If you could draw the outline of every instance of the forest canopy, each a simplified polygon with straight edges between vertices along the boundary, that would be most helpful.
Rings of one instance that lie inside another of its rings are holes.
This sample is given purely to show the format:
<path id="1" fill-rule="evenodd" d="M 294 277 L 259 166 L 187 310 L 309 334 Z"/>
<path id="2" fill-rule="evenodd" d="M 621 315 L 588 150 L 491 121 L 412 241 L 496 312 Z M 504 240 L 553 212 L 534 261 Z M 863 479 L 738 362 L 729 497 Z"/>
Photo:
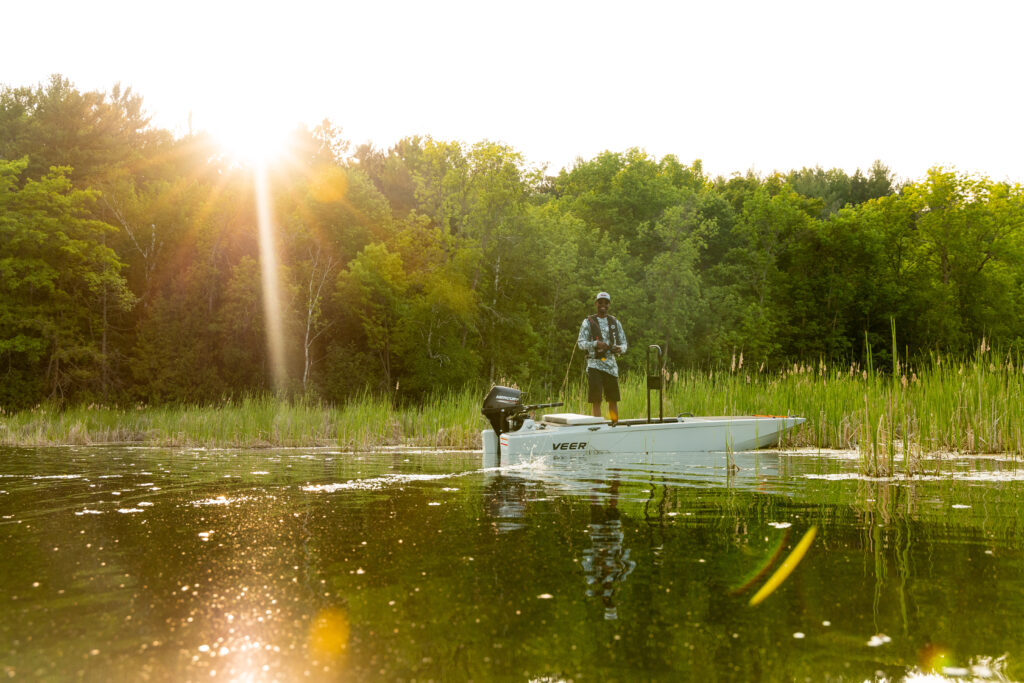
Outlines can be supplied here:
<path id="1" fill-rule="evenodd" d="M 411 136 L 386 149 L 344 141 L 341 129 L 327 121 L 313 129 L 295 128 L 288 154 L 271 167 L 266 178 L 281 285 L 280 304 L 288 391 L 335 402 L 367 390 L 416 399 L 427 391 L 500 380 L 556 387 L 581 365 L 575 335 L 598 290 L 608 291 L 635 350 L 621 359 L 625 370 L 642 369 L 646 344 L 664 348 L 669 369 L 719 366 L 741 356 L 750 367 L 777 368 L 797 361 L 851 364 L 896 346 L 912 358 L 934 353 L 968 353 L 982 339 L 1005 350 L 1020 346 L 1024 332 L 1024 196 L 1020 185 L 937 167 L 921 179 L 899 182 L 880 161 L 863 171 L 815 168 L 711 178 L 698 160 L 685 164 L 672 155 L 657 159 L 638 149 L 608 151 L 550 175 L 510 147 L 485 140 L 471 144 Z M 81 92 L 59 75 L 43 85 L 0 89 L 0 406 L 13 410 L 48 400 L 60 402 L 205 402 L 274 390 L 266 336 L 257 197 L 252 168 L 234 163 L 205 134 L 174 135 L 150 125 L 140 96 L 116 85 L 110 92 Z"/>

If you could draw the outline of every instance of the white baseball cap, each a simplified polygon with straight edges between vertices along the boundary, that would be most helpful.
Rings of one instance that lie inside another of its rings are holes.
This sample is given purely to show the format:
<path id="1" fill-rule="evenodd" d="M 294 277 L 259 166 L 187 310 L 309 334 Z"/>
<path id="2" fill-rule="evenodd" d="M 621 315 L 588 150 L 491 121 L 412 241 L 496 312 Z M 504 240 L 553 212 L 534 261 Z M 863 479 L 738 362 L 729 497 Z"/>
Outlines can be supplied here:
<path id="1" fill-rule="evenodd" d="M 597 294 L 595 298 L 595 302 L 601 299 L 605 299 L 609 301 L 610 304 L 610 295 L 606 292 L 602 291 Z"/>

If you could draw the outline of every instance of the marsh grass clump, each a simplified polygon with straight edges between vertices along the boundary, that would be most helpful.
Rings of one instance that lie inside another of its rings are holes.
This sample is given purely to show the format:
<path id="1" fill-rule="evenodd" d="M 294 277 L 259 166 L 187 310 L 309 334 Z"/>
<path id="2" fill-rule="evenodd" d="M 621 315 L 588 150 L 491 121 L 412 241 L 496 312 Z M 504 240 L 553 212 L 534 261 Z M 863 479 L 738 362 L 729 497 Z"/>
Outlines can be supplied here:
<path id="1" fill-rule="evenodd" d="M 673 373 L 666 383 L 664 406 L 665 415 L 693 414 L 702 415 L 770 414 L 806 416 L 807 422 L 785 437 L 781 446 L 857 450 L 861 456 L 861 471 L 870 476 L 911 475 L 922 471 L 924 455 L 943 452 L 964 454 L 1005 453 L 1024 456 L 1024 374 L 1018 357 L 994 352 L 984 340 L 972 357 L 955 359 L 934 354 L 916 366 L 903 361 L 894 343 L 892 366 L 881 369 L 868 364 L 829 365 L 825 361 L 798 363 L 771 372 L 762 367 L 743 367 L 742 361 L 720 368 Z M 623 415 L 642 415 L 647 413 L 644 376 L 633 375 L 623 378 Z M 656 395 L 652 393 L 653 412 L 657 412 Z"/>
<path id="2" fill-rule="evenodd" d="M 831 367 L 823 361 L 813 364 L 796 364 L 774 372 L 738 367 L 674 374 L 665 392 L 666 415 L 688 412 L 707 415 L 765 413 L 799 415 L 809 420 L 785 439 L 782 447 L 809 447 L 857 450 L 861 455 L 861 470 L 870 476 L 921 473 L 925 454 L 948 452 L 963 454 L 996 453 L 1024 455 L 1024 374 L 1018 357 L 996 353 L 983 341 L 972 358 L 952 359 L 935 354 L 916 367 L 902 361 L 894 349 L 892 370 L 854 364 Z M 624 392 L 643 401 L 643 382 L 634 380 L 624 382 Z M 645 402 L 630 408 L 646 411 Z"/>
<path id="3" fill-rule="evenodd" d="M 287 447 L 336 446 L 348 450 L 369 450 L 389 446 L 404 445 L 448 449 L 479 448 L 479 390 L 468 389 L 461 391 L 444 391 L 418 404 L 398 405 L 392 398 L 367 391 L 337 406 L 306 398 L 282 399 L 272 396 L 250 396 L 209 405 L 108 406 L 92 405 L 61 408 L 43 404 L 30 410 L 0 414 L 0 445 L 18 446 L 84 445 L 134 443 L 173 447 Z"/>
<path id="4" fill-rule="evenodd" d="M 904 362 L 894 351 L 892 367 L 885 370 L 856 364 L 798 363 L 774 371 L 736 363 L 716 369 L 695 369 L 666 376 L 662 405 L 665 416 L 764 414 L 804 416 L 808 422 L 784 436 L 781 446 L 858 450 L 863 473 L 874 476 L 919 473 L 926 453 L 1008 453 L 1024 457 L 1024 371 L 1017 356 L 995 353 L 984 341 L 972 357 L 958 359 L 934 354 L 917 366 Z M 480 413 L 485 388 L 470 386 L 438 392 L 414 402 L 398 402 L 391 396 L 367 391 L 337 406 L 307 398 L 280 399 L 272 396 L 250 396 L 209 405 L 35 407 L 30 410 L 0 414 L 0 445 L 36 446 L 62 444 L 142 443 L 165 446 L 250 447 L 334 446 L 349 450 L 369 450 L 396 445 L 455 450 L 480 448 L 480 432 L 488 426 Z M 540 386 L 521 386 L 529 403 L 564 401 L 561 411 L 589 413 L 583 377 L 570 378 L 560 391 Z M 647 414 L 646 375 L 636 372 L 622 376 L 621 416 L 641 417 Z M 650 392 L 652 415 L 658 414 L 657 392 Z"/>

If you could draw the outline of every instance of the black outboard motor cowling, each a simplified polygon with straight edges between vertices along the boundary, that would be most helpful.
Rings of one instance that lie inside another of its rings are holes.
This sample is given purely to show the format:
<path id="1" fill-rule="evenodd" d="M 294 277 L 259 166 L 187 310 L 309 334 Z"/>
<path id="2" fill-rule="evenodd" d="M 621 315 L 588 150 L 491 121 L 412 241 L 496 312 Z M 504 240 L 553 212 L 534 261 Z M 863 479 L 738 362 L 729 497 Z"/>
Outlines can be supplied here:
<path id="1" fill-rule="evenodd" d="M 481 413 L 489 420 L 495 432 L 499 436 L 504 433 L 514 432 L 521 428 L 530 411 L 540 408 L 554 407 L 564 405 L 560 402 L 528 405 L 521 404 L 522 392 L 517 389 L 501 386 L 494 386 L 490 391 L 485 399 Z"/>
<path id="2" fill-rule="evenodd" d="M 521 391 L 513 388 L 501 386 L 494 386 L 487 395 L 483 404 L 482 413 L 489 421 L 497 435 L 517 430 L 521 427 L 526 415 L 521 399 L 522 395 Z"/>

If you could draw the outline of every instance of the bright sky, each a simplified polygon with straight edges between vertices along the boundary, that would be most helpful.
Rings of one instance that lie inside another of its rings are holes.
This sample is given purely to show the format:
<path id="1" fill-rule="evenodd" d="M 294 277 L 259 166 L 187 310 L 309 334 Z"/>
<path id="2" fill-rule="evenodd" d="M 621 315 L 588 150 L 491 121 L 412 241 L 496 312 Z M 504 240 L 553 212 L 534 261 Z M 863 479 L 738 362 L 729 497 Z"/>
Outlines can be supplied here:
<path id="1" fill-rule="evenodd" d="M 784 0 L 686 2 L 539 0 L 332 1 L 108 0 L 13 1 L 4 4 L 4 36 L 0 43 L 0 85 L 34 85 L 59 72 L 82 90 L 108 90 L 118 81 L 142 96 L 154 124 L 183 135 L 191 111 L 194 129 L 224 136 L 249 135 L 254 126 L 272 130 L 331 118 L 346 139 L 386 149 L 402 137 L 417 134 L 470 143 L 486 139 L 506 143 L 552 173 L 604 151 L 640 147 L 656 157 L 675 153 L 685 164 L 700 157 L 711 174 L 781 170 L 819 165 L 854 171 L 880 159 L 902 179 L 920 179 L 933 164 L 1024 183 L 1024 117 L 1021 110 L 1024 2 L 985 0 L 876 1 Z"/>

